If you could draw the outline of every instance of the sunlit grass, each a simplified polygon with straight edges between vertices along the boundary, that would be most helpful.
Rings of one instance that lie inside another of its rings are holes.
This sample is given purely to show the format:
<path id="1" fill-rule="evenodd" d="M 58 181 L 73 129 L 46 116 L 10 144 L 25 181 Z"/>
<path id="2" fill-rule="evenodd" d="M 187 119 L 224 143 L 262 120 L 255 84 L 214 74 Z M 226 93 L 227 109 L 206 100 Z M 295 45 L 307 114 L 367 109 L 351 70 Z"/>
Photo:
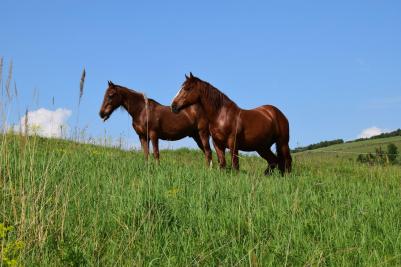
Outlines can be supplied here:
<path id="1" fill-rule="evenodd" d="M 24 245 L 17 261 L 24 265 L 130 265 L 186 266 L 191 265 L 213 266 L 218 265 L 236 266 L 253 265 L 267 266 L 288 265 L 350 265 L 401 265 L 401 197 L 400 193 L 401 171 L 399 166 L 364 166 L 346 158 L 324 157 L 295 157 L 294 173 L 283 178 L 277 173 L 270 177 L 262 176 L 266 164 L 258 157 L 241 158 L 241 169 L 239 173 L 205 168 L 203 155 L 199 152 L 186 149 L 161 152 L 161 165 L 144 161 L 141 153 L 69 142 L 62 140 L 2 134 L 0 150 L 2 223 L 14 227 L 14 233 L 9 239 L 22 241 Z"/>

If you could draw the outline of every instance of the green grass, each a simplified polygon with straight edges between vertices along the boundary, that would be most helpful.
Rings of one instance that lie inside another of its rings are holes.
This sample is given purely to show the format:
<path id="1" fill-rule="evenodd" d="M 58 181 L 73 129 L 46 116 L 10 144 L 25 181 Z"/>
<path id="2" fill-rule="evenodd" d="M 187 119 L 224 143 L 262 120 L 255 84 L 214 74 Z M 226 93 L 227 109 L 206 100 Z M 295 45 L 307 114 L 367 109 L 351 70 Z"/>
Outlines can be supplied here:
<path id="1" fill-rule="evenodd" d="M 202 153 L 193 150 L 161 151 L 161 166 L 145 163 L 141 152 L 131 152 L 52 139 L 3 135 L 0 147 L 1 222 L 15 228 L 2 243 L 22 241 L 24 245 L 17 259 L 20 264 L 28 266 L 92 265 L 103 266 L 218 266 L 321 266 L 388 266 L 401 265 L 401 166 L 370 166 L 358 164 L 346 157 L 325 157 L 303 153 L 294 156 L 294 173 L 284 178 L 277 173 L 269 177 L 262 176 L 266 164 L 261 158 L 248 156 L 240 159 L 240 173 L 205 168 Z"/>

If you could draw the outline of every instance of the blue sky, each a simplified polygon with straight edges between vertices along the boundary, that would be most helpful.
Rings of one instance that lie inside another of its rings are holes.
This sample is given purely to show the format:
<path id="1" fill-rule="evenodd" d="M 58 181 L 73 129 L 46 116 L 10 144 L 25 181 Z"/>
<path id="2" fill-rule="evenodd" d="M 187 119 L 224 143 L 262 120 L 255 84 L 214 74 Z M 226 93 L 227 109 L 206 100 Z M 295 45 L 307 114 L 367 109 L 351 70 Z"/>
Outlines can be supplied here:
<path id="1" fill-rule="evenodd" d="M 122 135 L 138 144 L 137 137 L 131 127 L 131 119 L 126 113 L 118 111 L 104 124 L 97 115 L 108 80 L 143 92 L 164 104 L 169 104 L 189 71 L 211 83 L 224 92 L 242 108 L 251 108 L 264 104 L 273 104 L 280 108 L 290 120 L 292 147 L 335 138 L 354 139 L 365 129 L 375 126 L 380 129 L 391 130 L 401 127 L 401 38 L 401 1 L 151 1 L 17 1 L 3 0 L 1 4 L 0 53 L 7 67 L 12 58 L 14 66 L 14 77 L 19 90 L 19 112 L 13 112 L 12 117 L 17 122 L 19 113 L 24 113 L 26 106 L 29 110 L 65 108 L 73 112 L 67 123 L 75 126 L 80 75 L 84 66 L 88 72 L 79 117 L 79 125 L 93 136 L 102 136 L 105 132 L 115 137 Z M 194 146 L 192 140 L 185 140 L 174 144 Z M 39 93 L 38 101 L 32 99 L 34 89 Z M 56 105 L 51 104 L 54 96 Z"/>

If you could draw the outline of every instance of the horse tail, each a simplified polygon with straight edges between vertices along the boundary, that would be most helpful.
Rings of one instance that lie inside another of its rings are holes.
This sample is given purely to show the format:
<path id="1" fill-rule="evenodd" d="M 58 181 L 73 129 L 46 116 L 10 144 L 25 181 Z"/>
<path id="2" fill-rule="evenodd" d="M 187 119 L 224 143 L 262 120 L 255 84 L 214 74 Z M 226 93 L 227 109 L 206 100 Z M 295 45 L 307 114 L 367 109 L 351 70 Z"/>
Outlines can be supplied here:
<path id="1" fill-rule="evenodd" d="M 291 172 L 292 164 L 292 159 L 289 146 L 290 131 L 288 119 L 286 117 L 278 108 L 274 107 L 276 115 L 277 130 L 276 137 L 277 138 L 276 143 L 276 150 L 278 158 L 279 164 L 279 168 L 283 175 L 286 172 Z"/>

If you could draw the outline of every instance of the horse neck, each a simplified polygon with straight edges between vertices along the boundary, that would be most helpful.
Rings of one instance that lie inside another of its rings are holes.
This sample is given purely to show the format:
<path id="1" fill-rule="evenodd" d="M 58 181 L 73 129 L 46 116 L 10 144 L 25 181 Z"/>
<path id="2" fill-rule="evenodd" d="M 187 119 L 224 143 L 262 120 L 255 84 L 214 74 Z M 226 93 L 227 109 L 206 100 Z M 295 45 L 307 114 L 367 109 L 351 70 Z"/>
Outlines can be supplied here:
<path id="1" fill-rule="evenodd" d="M 215 120 L 221 111 L 225 108 L 230 108 L 230 112 L 238 112 L 239 110 L 238 106 L 230 99 L 222 93 L 217 89 L 208 84 L 207 84 L 203 86 L 203 91 L 200 98 L 203 109 L 204 109 L 207 116 L 211 121 Z M 217 94 L 217 97 L 211 97 L 211 93 L 213 94 Z M 210 90 L 213 92 L 208 92 L 208 90 Z"/>
<path id="2" fill-rule="evenodd" d="M 119 88 L 121 96 L 122 94 L 123 101 L 122 105 L 132 117 L 137 117 L 142 111 L 145 107 L 145 99 L 143 94 L 130 90 L 126 88 Z"/>

